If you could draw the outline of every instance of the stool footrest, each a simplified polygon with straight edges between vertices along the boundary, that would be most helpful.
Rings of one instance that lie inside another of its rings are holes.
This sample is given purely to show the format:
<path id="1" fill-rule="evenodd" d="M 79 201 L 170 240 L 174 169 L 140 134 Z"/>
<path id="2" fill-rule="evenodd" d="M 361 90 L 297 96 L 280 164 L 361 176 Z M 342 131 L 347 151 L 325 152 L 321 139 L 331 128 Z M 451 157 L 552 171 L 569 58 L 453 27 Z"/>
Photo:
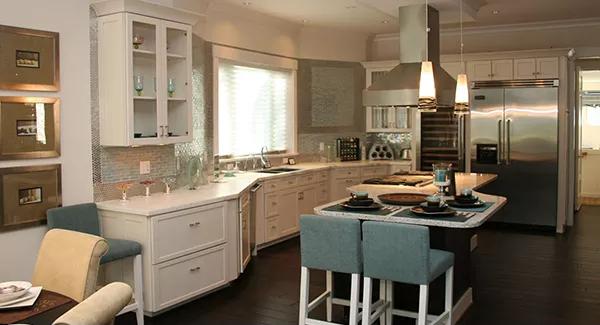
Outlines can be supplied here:
<path id="1" fill-rule="evenodd" d="M 325 291 L 318 297 L 309 303 L 307 308 L 307 312 L 310 312 L 329 297 L 331 296 L 331 292 L 329 291 Z"/>
<path id="2" fill-rule="evenodd" d="M 397 309 L 392 309 L 392 315 L 416 319 L 418 318 L 418 314 L 419 313 L 410 311 Z M 450 312 L 446 311 L 439 315 L 428 314 L 427 317 L 427 321 L 432 323 L 428 325 L 433 325 L 442 320 L 445 320 L 448 316 L 449 313 Z"/>

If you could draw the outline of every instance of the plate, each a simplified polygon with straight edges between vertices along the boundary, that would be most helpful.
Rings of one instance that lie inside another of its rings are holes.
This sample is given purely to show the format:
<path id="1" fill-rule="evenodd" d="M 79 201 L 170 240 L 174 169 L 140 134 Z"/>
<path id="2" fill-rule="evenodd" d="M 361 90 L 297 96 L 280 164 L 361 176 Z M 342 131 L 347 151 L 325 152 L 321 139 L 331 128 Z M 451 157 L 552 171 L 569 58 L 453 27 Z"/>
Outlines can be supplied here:
<path id="1" fill-rule="evenodd" d="M 479 208 L 484 206 L 485 204 L 484 202 L 480 201 L 479 200 L 471 203 L 455 201 L 456 200 L 447 200 L 446 203 L 451 206 L 453 207 L 460 208 Z"/>
<path id="2" fill-rule="evenodd" d="M 411 212 L 418 216 L 427 217 L 451 217 L 455 215 L 456 211 L 453 210 L 449 208 L 446 208 L 446 210 L 438 212 L 426 212 L 421 206 L 417 206 L 410 209 Z"/>
<path id="3" fill-rule="evenodd" d="M 445 211 L 448 207 L 448 205 L 444 203 L 444 204 L 440 206 L 439 204 L 437 205 L 429 206 L 427 202 L 425 202 L 418 205 L 426 212 L 441 212 Z"/>
<path id="4" fill-rule="evenodd" d="M 347 210 L 354 211 L 367 211 L 378 210 L 382 208 L 383 207 L 381 204 L 377 203 L 376 202 L 368 206 L 360 206 L 350 205 L 348 201 L 345 202 L 340 204 L 341 207 Z"/>
<path id="5" fill-rule="evenodd" d="M 16 308 L 20 308 L 33 306 L 40 294 L 42 290 L 42 287 L 33 287 L 28 290 L 26 294 L 19 298 L 13 301 L 2 303 L 0 305 L 0 310 Z"/>
<path id="6" fill-rule="evenodd" d="M 6 282 L 0 283 L 0 288 L 3 288 L 13 286 L 20 288 L 21 290 L 16 292 L 0 294 L 0 303 L 9 302 L 19 298 L 27 293 L 28 290 L 32 287 L 31 283 L 24 281 L 9 281 L 11 282 Z"/>
<path id="7" fill-rule="evenodd" d="M 393 205 L 411 206 L 418 205 L 426 201 L 424 199 L 430 195 L 425 194 L 409 193 L 390 193 L 386 194 L 378 195 L 378 199 L 383 203 Z"/>
<path id="8" fill-rule="evenodd" d="M 454 197 L 454 201 L 458 203 L 465 204 L 469 203 L 470 204 L 471 204 L 480 200 L 479 199 L 477 196 L 470 195 L 472 196 L 464 196 L 458 195 Z"/>

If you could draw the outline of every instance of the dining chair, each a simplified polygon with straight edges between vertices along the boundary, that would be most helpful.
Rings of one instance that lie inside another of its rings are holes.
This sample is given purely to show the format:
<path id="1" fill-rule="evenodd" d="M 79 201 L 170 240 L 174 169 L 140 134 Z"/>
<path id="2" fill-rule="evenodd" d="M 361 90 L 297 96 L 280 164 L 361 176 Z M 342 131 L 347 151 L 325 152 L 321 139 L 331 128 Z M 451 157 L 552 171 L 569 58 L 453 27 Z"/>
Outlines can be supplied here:
<path id="1" fill-rule="evenodd" d="M 454 253 L 430 248 L 429 227 L 396 223 L 377 222 L 367 221 L 362 224 L 363 243 L 363 270 L 364 274 L 363 295 L 363 313 L 362 325 L 369 325 L 383 316 L 386 320 L 386 324 L 392 325 L 392 316 L 408 317 L 416 319 L 417 325 L 452 324 L 453 290 L 453 275 Z M 418 313 L 406 310 L 394 309 L 393 292 L 393 282 L 398 282 L 420 286 Z M 445 311 L 439 315 L 432 315 L 428 313 L 429 283 L 445 273 Z M 372 313 L 371 304 L 371 295 L 372 279 L 378 279 L 386 282 L 386 308 L 377 310 Z"/>
<path id="2" fill-rule="evenodd" d="M 113 282 L 103 287 L 61 316 L 52 325 L 105 325 L 112 324 L 115 317 L 131 300 L 132 296 L 132 288 L 127 284 L 120 282 Z"/>
<path id="3" fill-rule="evenodd" d="M 101 237 L 83 233 L 59 229 L 54 229 L 47 232 L 42 241 L 38 254 L 32 279 L 32 284 L 63 295 L 80 302 L 95 292 L 99 267 L 100 259 L 108 251 L 108 243 Z"/>
<path id="4" fill-rule="evenodd" d="M 144 315 L 142 261 L 142 246 L 138 242 L 120 239 L 106 238 L 109 248 L 107 254 L 103 256 L 100 262 L 101 265 L 131 257 L 133 264 L 134 300 L 121 311 L 118 315 L 135 310 L 138 325 L 144 325 Z M 86 203 L 50 209 L 47 212 L 48 227 L 52 229 L 56 228 L 72 230 L 90 234 L 98 236 L 102 236 L 98 211 L 95 203 Z"/>

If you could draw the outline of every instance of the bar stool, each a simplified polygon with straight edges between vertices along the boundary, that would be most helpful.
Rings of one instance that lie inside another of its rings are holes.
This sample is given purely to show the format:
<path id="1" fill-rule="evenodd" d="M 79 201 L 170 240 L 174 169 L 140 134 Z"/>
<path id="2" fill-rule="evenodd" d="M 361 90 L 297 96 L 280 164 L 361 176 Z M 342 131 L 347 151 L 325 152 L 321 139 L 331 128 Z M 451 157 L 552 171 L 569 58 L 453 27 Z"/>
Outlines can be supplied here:
<path id="1" fill-rule="evenodd" d="M 360 221 L 342 218 L 305 215 L 300 218 L 301 252 L 301 272 L 299 318 L 299 324 L 303 325 L 326 324 L 332 324 L 332 307 L 333 303 L 332 290 L 332 272 L 347 273 L 351 275 L 350 316 L 350 325 L 357 325 L 360 317 L 358 310 L 359 304 L 360 281 L 362 269 L 362 262 Z M 327 281 L 327 289 L 314 300 L 309 302 L 310 269 L 318 269 L 326 271 Z M 325 300 L 327 304 L 327 322 L 309 318 L 309 313 Z"/>
<path id="2" fill-rule="evenodd" d="M 142 264 L 142 246 L 137 242 L 128 240 L 105 238 L 109 246 L 108 251 L 100 260 L 101 265 L 118 260 L 133 257 L 133 265 L 134 301 L 119 312 L 119 315 L 135 310 L 138 325 L 144 325 L 144 316 Z M 87 203 L 64 207 L 49 209 L 47 213 L 48 228 L 52 229 L 56 228 L 76 231 L 101 236 L 100 225 L 97 208 L 95 203 Z"/>
<path id="3" fill-rule="evenodd" d="M 364 277 L 362 325 L 369 325 L 381 317 L 381 313 L 371 313 L 371 301 L 372 279 L 379 279 L 386 282 L 386 301 L 390 304 L 385 313 L 386 324 L 391 324 L 393 315 L 413 318 L 417 319 L 417 325 L 434 324 L 452 324 L 453 290 L 453 275 L 454 253 L 429 248 L 429 231 L 428 227 L 395 223 L 373 222 L 364 222 L 362 226 L 363 240 L 363 265 Z M 397 282 L 420 285 L 419 308 L 418 313 L 393 308 L 393 282 Z M 440 315 L 428 315 L 428 309 L 429 284 L 445 272 L 445 311 Z"/>

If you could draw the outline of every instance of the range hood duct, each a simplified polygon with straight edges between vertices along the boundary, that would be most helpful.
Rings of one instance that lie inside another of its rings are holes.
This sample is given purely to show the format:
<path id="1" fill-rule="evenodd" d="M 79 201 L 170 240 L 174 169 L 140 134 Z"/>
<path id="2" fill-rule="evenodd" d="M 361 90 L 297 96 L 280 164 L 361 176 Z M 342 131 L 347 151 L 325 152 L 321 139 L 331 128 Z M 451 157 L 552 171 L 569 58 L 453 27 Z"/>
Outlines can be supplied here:
<path id="1" fill-rule="evenodd" d="M 438 108 L 453 108 L 456 85 L 456 80 L 451 76 L 440 66 L 439 23 L 439 12 L 432 7 L 428 7 L 428 22 L 430 30 L 426 44 L 425 25 L 425 4 L 400 7 L 399 12 L 400 32 L 399 36 L 400 46 L 400 64 L 371 85 L 368 89 L 363 91 L 363 106 L 394 106 L 417 107 L 418 103 L 421 66 L 422 61 L 432 61 L 435 84 L 438 104 Z M 425 56 L 427 51 L 429 57 Z"/>

